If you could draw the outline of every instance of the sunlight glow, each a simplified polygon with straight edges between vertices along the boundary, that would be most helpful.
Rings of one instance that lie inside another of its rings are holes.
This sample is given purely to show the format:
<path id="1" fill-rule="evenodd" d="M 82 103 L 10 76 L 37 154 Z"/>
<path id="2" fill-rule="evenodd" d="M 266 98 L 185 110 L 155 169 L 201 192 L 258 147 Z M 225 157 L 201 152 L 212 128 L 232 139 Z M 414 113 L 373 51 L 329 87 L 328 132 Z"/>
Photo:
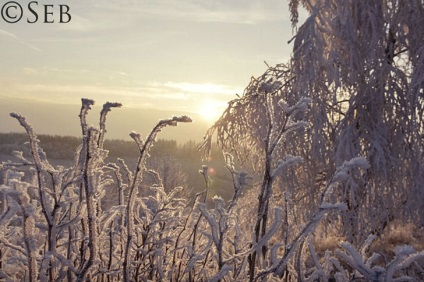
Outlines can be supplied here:
<path id="1" fill-rule="evenodd" d="M 199 107 L 198 114 L 205 120 L 211 123 L 216 121 L 222 114 L 226 107 L 227 103 L 221 101 L 211 100 L 205 100 Z"/>

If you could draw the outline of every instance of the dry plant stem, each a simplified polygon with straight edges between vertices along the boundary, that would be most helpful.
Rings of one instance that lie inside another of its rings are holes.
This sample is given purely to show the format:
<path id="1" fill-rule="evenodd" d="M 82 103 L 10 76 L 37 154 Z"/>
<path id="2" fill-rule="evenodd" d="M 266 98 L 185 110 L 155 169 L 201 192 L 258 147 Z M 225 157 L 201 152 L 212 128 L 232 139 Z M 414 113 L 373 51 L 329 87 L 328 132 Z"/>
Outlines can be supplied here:
<path id="1" fill-rule="evenodd" d="M 70 224 L 67 229 L 68 229 L 68 234 L 67 253 L 67 260 L 70 261 L 72 260 L 72 256 L 73 250 L 72 246 L 73 246 L 72 242 L 74 238 L 74 231 Z M 72 203 L 70 205 L 69 220 L 70 222 L 74 215 L 74 207 Z M 73 275 L 72 271 L 69 269 L 68 268 L 67 275 L 67 279 L 68 281 L 72 281 Z"/>
<path id="2" fill-rule="evenodd" d="M 195 203 L 197 202 L 199 195 L 196 195 L 196 198 L 193 205 L 190 210 L 190 211 L 185 220 L 184 226 L 178 234 L 177 238 L 175 242 L 174 249 L 175 250 L 173 256 L 172 265 L 175 266 L 176 266 L 177 256 L 177 251 L 180 247 L 179 248 L 179 244 L 182 234 L 186 231 L 188 223 L 190 218 L 193 213 L 195 207 Z M 175 281 L 179 281 L 181 270 L 181 263 L 182 265 L 181 261 L 178 265 L 178 270 L 176 276 Z M 181 255 L 183 257 L 186 251 L 185 247 Z"/>
<path id="3" fill-rule="evenodd" d="M 59 172 L 54 169 L 47 160 L 42 150 L 38 145 L 38 139 L 32 128 L 21 115 L 12 113 L 11 116 L 17 119 L 21 125 L 25 129 L 30 140 L 30 147 L 34 162 L 37 177 L 38 191 L 42 212 L 47 224 L 47 252 L 54 255 L 57 253 L 57 236 L 58 232 L 69 225 L 73 221 L 72 217 L 68 222 L 64 222 L 66 215 L 70 210 L 61 216 L 59 214 L 62 195 L 64 191 L 73 180 L 68 183 L 62 183 L 59 179 Z M 47 200 L 48 195 L 46 195 L 48 187 L 43 181 L 44 174 L 49 177 L 53 188 L 50 194 L 52 198 L 52 201 Z M 53 266 L 54 262 L 50 259 L 49 275 L 52 280 L 56 279 L 57 275 L 57 269 Z"/>
<path id="4" fill-rule="evenodd" d="M 207 201 L 208 194 L 209 188 L 209 181 L 208 170 L 207 166 L 203 166 L 203 170 L 201 172 L 204 178 L 205 184 L 205 192 L 204 190 L 205 196 L 203 201 L 204 205 Z M 198 228 L 202 218 L 202 213 L 200 213 L 195 225 L 194 226 L 193 231 L 191 235 L 193 236 L 192 241 L 192 248 L 194 254 L 196 244 L 197 234 Z M 193 280 L 195 275 L 195 271 L 193 268 L 193 270 L 189 272 L 189 278 L 192 282 Z"/>
<path id="5" fill-rule="evenodd" d="M 79 116 L 82 135 L 82 143 L 79 151 L 77 163 L 74 169 L 84 177 L 79 185 L 79 202 L 82 203 L 84 202 L 84 196 L 85 194 L 84 189 L 85 185 L 84 181 L 85 181 L 84 175 L 86 174 L 86 169 L 88 145 L 88 128 L 86 119 L 89 110 L 91 110 L 91 106 L 95 104 L 94 100 L 83 98 L 82 97 L 81 102 L 82 103 Z M 81 240 L 79 247 L 79 265 L 80 273 L 86 262 L 86 244 L 85 240 Z M 87 226 L 86 218 L 80 218 L 82 233 L 84 237 L 86 234 Z"/>
<path id="6" fill-rule="evenodd" d="M 114 224 L 114 220 L 112 220 L 109 226 L 109 256 L 107 266 L 107 270 L 111 272 L 113 260 L 113 246 L 114 242 L 113 237 L 114 232 L 113 231 Z M 109 275 L 108 277 L 108 281 L 110 279 Z"/>
<path id="7" fill-rule="evenodd" d="M 46 204 L 45 195 L 43 191 L 44 187 L 43 188 L 42 178 L 43 166 L 42 162 L 38 153 L 39 148 L 38 145 L 39 140 L 38 139 L 30 125 L 26 122 L 25 118 L 19 114 L 11 113 L 10 115 L 18 120 L 21 125 L 26 131 L 29 138 L 30 144 L 31 153 L 33 157 L 36 170 L 37 177 L 38 191 L 43 214 L 48 224 L 52 224 L 52 221 L 50 213 L 47 208 Z"/>
<path id="8" fill-rule="evenodd" d="M 268 96 L 266 101 L 267 123 L 268 121 L 267 130 L 267 134 L 264 141 L 264 146 L 265 162 L 264 173 L 260 193 L 258 197 L 258 207 L 257 218 L 254 230 L 254 239 L 251 246 L 253 246 L 267 233 L 267 221 L 268 217 L 269 203 L 272 193 L 272 187 L 274 180 L 274 176 L 272 176 L 272 163 L 277 146 L 281 141 L 286 130 L 287 122 L 289 118 L 289 114 L 286 114 L 281 128 L 277 134 L 274 132 L 277 130 L 275 122 L 275 114 L 271 99 L 271 94 L 267 94 Z M 249 269 L 250 281 L 252 282 L 255 276 L 256 261 L 257 255 L 256 251 L 249 256 Z M 267 251 L 267 246 L 262 246 L 262 258 L 264 261 Z"/>
<path id="9" fill-rule="evenodd" d="M 88 272 L 97 256 L 97 242 L 98 238 L 97 233 L 99 233 L 97 225 L 97 206 L 95 200 L 95 192 L 96 188 L 93 186 L 95 182 L 94 177 L 95 177 L 94 172 L 97 167 L 96 160 L 93 159 L 95 151 L 102 148 L 106 131 L 105 123 L 107 114 L 112 107 L 119 107 L 122 105 L 118 103 L 105 103 L 102 111 L 100 115 L 100 131 L 98 131 L 93 128 L 88 128 L 86 122 L 86 116 L 91 105 L 95 105 L 93 100 L 83 98 L 81 110 L 79 115 L 83 134 L 83 143 L 79 159 L 79 164 L 82 164 L 81 168 L 83 176 L 83 182 L 80 187 L 80 199 L 82 203 L 82 191 L 84 191 L 87 213 L 87 224 L 83 218 L 82 220 L 83 226 L 87 225 L 88 233 L 88 241 L 87 246 L 89 250 L 89 257 L 85 262 L 84 255 L 85 251 L 82 251 L 81 262 L 80 264 L 81 268 L 77 275 L 77 280 L 81 281 L 85 279 Z M 81 244 L 81 251 L 86 248 Z M 97 132 L 99 134 L 96 141 Z"/>
<path id="10" fill-rule="evenodd" d="M 122 106 L 122 104 L 120 103 L 114 103 L 108 102 L 104 104 L 102 110 L 100 114 L 100 121 L 99 123 L 100 127 L 98 140 L 97 145 L 98 143 L 98 148 L 103 148 L 105 133 L 106 135 L 106 117 L 108 112 L 111 111 L 111 108 L 116 107 L 118 108 Z"/>
<path id="11" fill-rule="evenodd" d="M 254 279 L 254 281 L 258 281 L 258 280 L 263 278 L 267 275 L 271 273 L 275 273 L 281 278 L 283 275 L 288 262 L 290 258 L 294 255 L 296 250 L 298 249 L 298 245 L 302 244 L 302 243 L 309 234 L 314 231 L 318 224 L 321 220 L 325 214 L 331 210 L 341 210 L 336 206 L 332 208 L 319 208 L 308 223 L 304 227 L 286 248 L 285 252 L 283 256 L 279 261 L 279 262 L 272 266 L 268 269 L 258 273 Z"/>
<path id="12" fill-rule="evenodd" d="M 86 200 L 87 215 L 88 227 L 88 239 L 89 257 L 80 271 L 77 275 L 77 281 L 84 281 L 86 277 L 88 271 L 97 257 L 97 233 L 96 235 L 97 226 L 96 205 L 94 199 L 94 189 L 93 185 L 94 181 L 93 168 L 93 155 L 95 148 L 94 140 L 95 136 L 95 130 L 90 128 L 87 135 L 87 152 L 84 173 L 83 177 L 84 179 L 84 188 Z"/>
<path id="13" fill-rule="evenodd" d="M 124 253 L 123 268 L 123 280 L 126 282 L 130 281 L 131 260 L 132 244 L 134 228 L 134 208 L 136 192 L 142 181 L 142 175 L 145 170 L 145 162 L 149 155 L 148 154 L 151 146 L 152 146 L 156 139 L 157 134 L 161 131 L 161 129 L 167 126 L 176 126 L 178 122 L 191 122 L 190 118 L 186 116 L 179 117 L 174 117 L 170 119 L 161 120 L 152 130 L 144 142 L 140 139 L 140 135 L 133 132 L 131 136 L 137 144 L 140 153 L 137 164 L 131 184 L 128 197 L 126 209 L 127 229 L 127 239 Z"/>
<path id="14" fill-rule="evenodd" d="M 129 282 L 130 280 L 130 270 L 131 258 L 130 260 L 131 253 L 132 243 L 134 224 L 134 206 L 136 193 L 136 189 L 138 188 L 140 183 L 142 179 L 142 173 L 144 169 L 144 155 L 146 152 L 147 146 L 146 148 L 147 140 L 142 148 L 139 145 L 140 155 L 137 163 L 136 172 L 135 170 L 133 181 L 131 185 L 126 209 L 127 229 L 127 237 L 125 249 L 124 253 L 123 270 L 123 275 L 124 281 Z"/>
<path id="15" fill-rule="evenodd" d="M 25 248 L 27 253 L 28 259 L 28 277 L 30 282 L 39 280 L 38 279 L 38 275 L 37 258 L 35 251 L 31 245 L 30 242 L 30 237 L 33 236 L 33 232 L 35 228 L 35 224 L 34 219 L 31 215 L 29 215 L 23 206 L 23 205 L 22 201 L 21 203 L 20 201 L 21 211 L 23 215 L 23 235 L 25 243 Z"/>
<path id="16" fill-rule="evenodd" d="M 56 213 L 54 212 L 58 209 L 49 210 L 47 201 L 45 198 L 45 189 L 42 178 L 43 178 L 43 171 L 51 174 L 53 173 L 53 169 L 50 164 L 46 161 L 42 160 L 39 153 L 41 149 L 39 148 L 38 143 L 39 141 L 31 126 L 26 122 L 25 117 L 15 113 L 11 113 L 10 115 L 18 120 L 20 124 L 26 131 L 29 138 L 30 143 L 30 147 L 31 153 L 33 157 L 35 166 L 37 178 L 38 190 L 42 212 L 47 223 L 48 227 L 48 251 L 52 253 L 56 253 L 56 242 L 55 233 L 53 229 L 56 226 L 54 221 Z M 55 277 L 55 271 L 51 266 L 50 271 L 51 277 Z"/>

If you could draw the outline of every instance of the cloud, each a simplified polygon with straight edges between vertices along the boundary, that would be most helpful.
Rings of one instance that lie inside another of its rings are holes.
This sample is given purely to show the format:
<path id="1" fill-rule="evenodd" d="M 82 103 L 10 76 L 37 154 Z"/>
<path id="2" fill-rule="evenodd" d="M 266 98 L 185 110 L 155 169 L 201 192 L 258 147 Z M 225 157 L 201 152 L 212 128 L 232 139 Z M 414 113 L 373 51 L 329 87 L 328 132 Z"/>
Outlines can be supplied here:
<path id="1" fill-rule="evenodd" d="M 101 103 L 108 101 L 115 102 L 121 102 L 125 107 L 134 108 L 158 109 L 172 111 L 183 111 L 196 113 L 199 111 L 198 107 L 208 101 L 211 101 L 216 104 L 224 105 L 230 100 L 235 98 L 236 89 L 232 86 L 209 83 L 165 82 L 156 82 L 140 83 L 128 86 L 93 85 L 75 84 L 35 83 L 17 83 L 13 85 L 8 84 L 5 92 L 0 97 L 11 99 L 14 97 L 25 100 L 33 100 L 48 103 L 73 104 L 79 104 L 81 98 L 90 98 Z M 26 67 L 23 71 L 28 74 L 34 74 L 38 71 Z"/>
<path id="2" fill-rule="evenodd" d="M 167 87 L 190 93 L 196 93 L 200 94 L 204 93 L 222 95 L 220 94 L 229 95 L 233 95 L 240 92 L 240 90 L 230 86 L 211 83 L 202 83 L 174 82 L 166 82 L 163 86 Z"/>
<path id="3" fill-rule="evenodd" d="M 28 67 L 24 67 L 22 70 L 23 74 L 28 75 L 37 75 L 39 73 L 36 69 Z"/>
<path id="4" fill-rule="evenodd" d="M 87 0 L 69 2 L 72 21 L 66 24 L 44 25 L 33 25 L 29 30 L 27 25 L 15 25 L 13 33 L 0 29 L 0 40 L 13 40 L 34 50 L 41 50 L 28 42 L 35 43 L 45 51 L 39 56 L 30 56 L 26 50 L 15 50 L 12 43 L 7 53 L 16 55 L 17 60 L 4 60 L 0 80 L 8 80 L 8 94 L 27 98 L 60 101 L 64 103 L 78 103 L 81 97 L 91 97 L 100 101 L 113 100 L 135 107 L 189 108 L 203 99 L 227 101 L 244 91 L 236 85 L 249 81 L 250 74 L 261 73 L 264 67 L 261 62 L 265 58 L 277 58 L 281 51 L 281 42 L 273 38 L 280 38 L 282 24 L 274 21 L 289 20 L 286 1 L 277 0 L 262 1 L 252 0 L 107 0 L 101 1 Z M 258 23 L 267 23 L 258 27 L 249 26 Z M 10 69 L 19 70 L 13 73 Z"/>
<path id="5" fill-rule="evenodd" d="M 279 21 L 289 19 L 288 10 L 288 5 L 280 0 L 261 1 L 251 0 L 221 1 L 199 0 L 157 0 L 153 1 L 143 0 L 106 0 L 101 2 L 89 1 L 85 1 L 71 6 L 73 19 L 71 23 L 66 25 L 61 26 L 61 28 L 83 31 L 92 30 L 118 28 L 129 26 L 133 26 L 134 22 L 147 21 L 173 21 L 196 22 L 209 22 L 243 24 L 255 24 L 263 22 L 268 22 Z"/>
<path id="6" fill-rule="evenodd" d="M 11 39 L 21 44 L 26 46 L 35 51 L 41 52 L 41 50 L 37 47 L 21 39 L 15 35 L 11 33 L 4 30 L 0 29 L 0 37 Z"/>
<path id="7" fill-rule="evenodd" d="M 60 30 L 70 31 L 83 32 L 88 31 L 96 24 L 91 20 L 86 18 L 75 13 L 71 13 L 72 18 L 70 22 L 65 24 L 58 25 L 57 28 L 62 29 Z"/>

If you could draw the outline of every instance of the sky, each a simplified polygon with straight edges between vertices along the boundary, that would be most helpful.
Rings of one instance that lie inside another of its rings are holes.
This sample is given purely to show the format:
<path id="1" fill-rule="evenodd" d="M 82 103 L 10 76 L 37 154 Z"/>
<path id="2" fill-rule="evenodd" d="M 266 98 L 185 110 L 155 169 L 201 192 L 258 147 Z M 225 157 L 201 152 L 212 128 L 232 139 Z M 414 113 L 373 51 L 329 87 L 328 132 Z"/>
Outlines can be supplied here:
<path id="1" fill-rule="evenodd" d="M 163 138 L 175 138 L 181 141 L 201 139 L 205 131 L 225 108 L 228 102 L 244 91 L 252 76 L 260 76 L 267 68 L 264 61 L 271 65 L 288 61 L 292 47 L 287 43 L 293 35 L 288 8 L 288 1 L 282 0 L 105 0 L 40 0 L 30 6 L 38 15 L 38 21 L 31 24 L 36 18 L 28 7 L 29 1 L 20 0 L 20 4 L 24 12 L 20 21 L 12 24 L 0 17 L 0 132 L 17 132 L 22 131 L 17 122 L 9 117 L 9 112 L 19 112 L 25 116 L 38 133 L 65 135 L 76 135 L 80 134 L 78 115 L 81 98 L 90 98 L 97 101 L 89 120 L 95 125 L 102 104 L 107 101 L 123 103 L 123 108 L 112 112 L 108 118 L 108 133 L 111 138 L 127 139 L 130 131 L 136 131 L 145 134 L 159 119 L 181 114 L 193 116 L 193 125 L 183 125 L 177 130 L 173 129 L 164 134 Z M 68 23 L 59 23 L 59 4 L 68 6 L 71 19 Z M 55 23 L 43 23 L 46 7 L 48 12 L 47 20 Z M 12 8 L 9 13 L 13 16 L 16 11 Z"/>

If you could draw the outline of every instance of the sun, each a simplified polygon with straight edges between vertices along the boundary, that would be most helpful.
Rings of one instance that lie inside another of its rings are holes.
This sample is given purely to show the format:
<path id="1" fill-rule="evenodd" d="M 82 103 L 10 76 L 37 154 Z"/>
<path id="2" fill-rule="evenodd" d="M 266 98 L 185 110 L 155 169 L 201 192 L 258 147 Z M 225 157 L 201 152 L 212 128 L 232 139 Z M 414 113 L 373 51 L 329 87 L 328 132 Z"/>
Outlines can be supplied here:
<path id="1" fill-rule="evenodd" d="M 216 121 L 220 117 L 224 110 L 226 105 L 226 103 L 218 101 L 212 100 L 206 100 L 199 106 L 198 113 L 199 115 L 206 121 L 211 123 Z"/>

